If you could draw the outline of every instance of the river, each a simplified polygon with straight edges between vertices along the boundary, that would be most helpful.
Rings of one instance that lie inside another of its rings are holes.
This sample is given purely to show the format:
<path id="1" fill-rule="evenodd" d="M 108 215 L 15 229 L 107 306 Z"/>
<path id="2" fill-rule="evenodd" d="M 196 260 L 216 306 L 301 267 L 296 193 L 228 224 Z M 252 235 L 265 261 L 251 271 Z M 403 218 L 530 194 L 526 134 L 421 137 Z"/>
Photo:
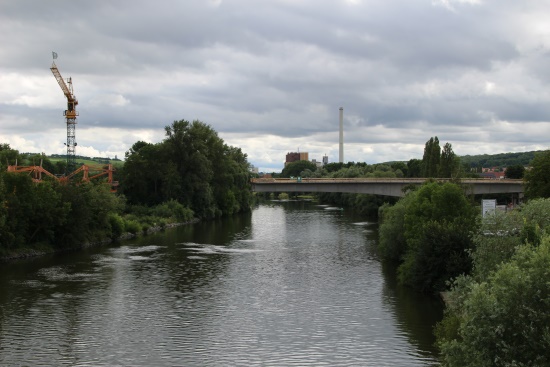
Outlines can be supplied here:
<path id="1" fill-rule="evenodd" d="M 382 265 L 376 253 L 377 224 L 346 211 L 320 206 L 312 202 L 270 202 L 257 206 L 251 213 L 176 228 L 112 245 L 0 264 L 0 366 L 421 366 L 437 366 L 437 353 L 433 347 L 432 327 L 442 316 L 442 305 L 438 300 L 415 293 L 396 284 L 393 270 Z"/>

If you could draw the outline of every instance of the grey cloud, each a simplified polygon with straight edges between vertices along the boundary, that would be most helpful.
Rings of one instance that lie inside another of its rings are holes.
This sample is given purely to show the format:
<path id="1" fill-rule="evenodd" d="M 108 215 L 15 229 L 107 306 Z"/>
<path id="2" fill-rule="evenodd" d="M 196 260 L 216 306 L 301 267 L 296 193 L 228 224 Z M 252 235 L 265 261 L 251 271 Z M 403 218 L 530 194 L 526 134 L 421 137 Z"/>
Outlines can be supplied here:
<path id="1" fill-rule="evenodd" d="M 354 4 L 344 1 L 265 1 L 239 0 L 215 2 L 198 0 L 155 3 L 146 1 L 40 2 L 22 0 L 0 3 L 0 29 L 3 45 L 0 55 L 0 74 L 16 73 L 23 83 L 10 88 L 21 93 L 42 93 L 25 89 L 25 84 L 50 73 L 51 51 L 59 52 L 58 65 L 64 77 L 72 76 L 81 111 L 77 133 L 90 127 L 117 128 L 130 132 L 146 130 L 158 131 L 176 119 L 201 119 L 222 133 L 243 136 L 242 141 L 249 142 L 257 137 L 274 136 L 280 138 L 280 143 L 302 141 L 304 150 L 314 140 L 322 140 L 328 152 L 336 142 L 338 106 L 345 107 L 346 141 L 351 145 L 370 144 L 380 150 L 382 144 L 413 144 L 421 155 L 423 144 L 432 135 L 441 135 L 466 143 L 498 138 L 516 147 L 542 143 L 542 138 L 532 130 L 537 126 L 544 131 L 550 125 L 548 84 L 550 73 L 546 67 L 550 45 L 550 35 L 532 29 L 528 19 L 549 9 L 543 4 L 488 0 L 475 5 L 452 1 L 452 9 L 426 1 L 359 1 Z M 58 126 L 64 105 L 57 106 L 37 107 L 0 104 L 1 121 L 43 121 L 44 130 Z M 27 133 L 14 124 L 4 123 L 0 131 L 27 138 Z M 262 162 L 264 153 L 251 143 L 247 143 L 253 151 L 247 152 L 252 160 Z M 114 135 L 111 142 L 96 142 L 99 151 L 118 145 Z M 495 83 L 495 91 L 485 91 L 486 83 Z M 7 86 L 0 84 L 0 95 L 8 95 Z M 52 77 L 51 93 L 60 93 Z M 391 151 L 371 155 L 385 158 Z M 506 121 L 507 131 L 497 121 Z"/>

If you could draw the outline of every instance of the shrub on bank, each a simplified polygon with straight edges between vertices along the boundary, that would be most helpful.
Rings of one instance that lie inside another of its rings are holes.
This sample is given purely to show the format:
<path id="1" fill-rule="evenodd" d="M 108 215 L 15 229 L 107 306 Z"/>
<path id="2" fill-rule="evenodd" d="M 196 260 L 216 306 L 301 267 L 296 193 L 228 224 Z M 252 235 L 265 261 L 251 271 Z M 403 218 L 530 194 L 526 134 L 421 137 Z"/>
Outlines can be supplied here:
<path id="1" fill-rule="evenodd" d="M 142 231 L 142 226 L 137 220 L 129 219 L 130 220 L 126 219 L 124 224 L 126 231 L 134 235 Z"/>
<path id="2" fill-rule="evenodd" d="M 288 193 L 282 193 L 278 194 L 278 199 L 281 200 L 288 200 L 289 198 L 289 197 Z"/>
<path id="3" fill-rule="evenodd" d="M 155 222 L 160 222 L 162 218 L 171 222 L 186 222 L 192 220 L 194 217 L 194 212 L 189 208 L 183 205 L 176 200 L 170 200 L 154 207 L 150 207 L 138 205 L 134 205 L 128 206 L 127 213 L 128 211 L 127 217 L 137 220 L 143 223 L 147 223 L 152 226 L 156 226 Z"/>
<path id="4" fill-rule="evenodd" d="M 404 234 L 404 219 L 407 200 L 412 196 L 407 196 L 392 206 L 386 203 L 381 207 L 379 209 L 379 222 L 380 220 L 379 234 L 378 249 L 383 259 L 393 262 L 398 263 L 402 261 L 406 250 L 406 242 Z"/>
<path id="5" fill-rule="evenodd" d="M 111 238 L 116 238 L 120 237 L 125 230 L 125 224 L 123 219 L 119 214 L 115 213 L 110 213 L 108 219 L 111 229 Z"/>

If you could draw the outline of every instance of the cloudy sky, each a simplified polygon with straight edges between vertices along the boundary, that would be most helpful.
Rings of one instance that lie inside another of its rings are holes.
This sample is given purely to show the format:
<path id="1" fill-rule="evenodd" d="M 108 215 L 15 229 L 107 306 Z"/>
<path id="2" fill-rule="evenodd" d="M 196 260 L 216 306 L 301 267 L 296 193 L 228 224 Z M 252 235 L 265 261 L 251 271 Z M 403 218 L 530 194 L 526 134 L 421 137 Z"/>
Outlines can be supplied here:
<path id="1" fill-rule="evenodd" d="M 344 107 L 345 161 L 376 163 L 422 157 L 425 142 L 434 135 L 451 144 L 458 155 L 528 151 L 550 148 L 550 1 L 543 0 L 254 0 L 72 1 L 0 0 L 0 142 L 24 152 L 65 153 L 66 126 L 63 114 L 65 98 L 50 70 L 53 50 L 59 54 L 56 64 L 64 78 L 72 77 L 80 115 L 76 129 L 77 155 L 121 157 L 138 139 L 155 143 L 164 139 L 164 127 L 176 120 L 201 120 L 214 128 L 227 144 L 240 147 L 247 154 L 251 163 L 265 171 L 280 171 L 287 152 L 299 150 L 320 161 L 325 153 L 331 162 L 338 161 L 338 108 Z"/>

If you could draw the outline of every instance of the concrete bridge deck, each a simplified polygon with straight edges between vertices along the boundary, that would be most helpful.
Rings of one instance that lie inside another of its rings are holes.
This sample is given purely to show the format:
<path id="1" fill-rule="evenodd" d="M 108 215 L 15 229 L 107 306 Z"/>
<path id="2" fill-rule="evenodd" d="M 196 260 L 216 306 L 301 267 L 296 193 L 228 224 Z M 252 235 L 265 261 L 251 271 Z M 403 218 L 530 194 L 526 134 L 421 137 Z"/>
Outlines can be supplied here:
<path id="1" fill-rule="evenodd" d="M 358 193 L 400 197 L 404 196 L 404 189 L 413 185 L 420 185 L 429 179 L 421 178 L 345 178 L 341 179 L 321 178 L 299 178 L 287 179 L 260 178 L 251 180 L 253 192 L 325 192 Z M 502 193 L 523 194 L 524 190 L 523 184 L 523 180 L 511 179 L 502 179 L 498 180 L 490 179 L 464 179 L 459 181 L 469 189 L 471 194 L 498 194 Z M 439 182 L 446 182 L 451 181 L 451 179 L 433 179 Z"/>

